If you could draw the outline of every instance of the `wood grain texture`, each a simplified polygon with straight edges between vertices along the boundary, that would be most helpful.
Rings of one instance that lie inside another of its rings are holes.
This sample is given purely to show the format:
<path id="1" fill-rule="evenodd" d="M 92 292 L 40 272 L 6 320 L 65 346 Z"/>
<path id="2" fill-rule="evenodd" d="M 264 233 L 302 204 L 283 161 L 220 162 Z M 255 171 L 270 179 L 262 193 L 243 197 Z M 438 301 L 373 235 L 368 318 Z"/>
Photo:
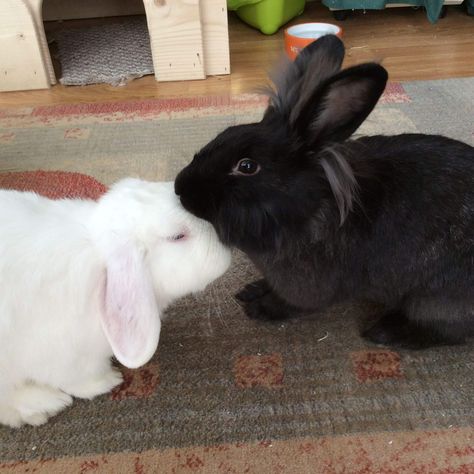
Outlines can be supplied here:
<path id="1" fill-rule="evenodd" d="M 1 0 L 0 5 L 0 91 L 30 89 L 41 89 L 50 87 L 49 74 L 41 46 L 41 39 L 36 26 L 33 10 L 26 0 Z"/>
<path id="2" fill-rule="evenodd" d="M 50 84 L 56 84 L 56 77 L 55 72 L 53 66 L 51 57 L 43 24 L 43 0 L 24 0 L 29 6 L 29 8 L 32 13 L 34 19 L 44 63 L 47 70 Z"/>
<path id="3" fill-rule="evenodd" d="M 227 13 L 226 0 L 200 0 L 201 21 L 203 37 L 203 48 L 205 64 L 205 71 L 206 75 L 215 75 L 230 74 L 229 42 Z"/>
<path id="4" fill-rule="evenodd" d="M 423 11 L 409 8 L 388 9 L 380 11 L 356 12 L 346 21 L 338 24 L 344 28 L 344 39 L 347 49 L 345 65 L 372 60 L 380 60 L 389 71 L 391 80 L 424 80 L 441 78 L 474 76 L 474 18 L 469 16 L 459 7 L 449 7 L 447 16 L 434 25 L 429 23 Z M 283 52 L 283 31 L 271 36 L 265 36 L 243 23 L 231 13 L 229 20 L 230 51 L 232 75 L 211 77 L 201 81 L 158 83 L 150 76 L 135 80 L 124 87 L 119 88 L 106 85 L 96 85 L 84 87 L 65 87 L 58 84 L 47 91 L 13 92 L 0 94 L 0 104 L 7 106 L 21 106 L 89 102 L 116 101 L 162 97 L 180 97 L 206 95 L 236 94 L 254 91 L 266 78 L 266 72 Z M 335 23 L 331 13 L 317 2 L 307 4 L 305 13 L 291 23 L 307 21 L 325 21 Z M 55 28 L 53 24 L 47 24 L 47 28 Z"/>
<path id="5" fill-rule="evenodd" d="M 158 81 L 171 81 L 197 79 L 205 79 L 205 74 L 203 53 L 202 34 L 199 0 L 144 0 L 156 79 Z"/>

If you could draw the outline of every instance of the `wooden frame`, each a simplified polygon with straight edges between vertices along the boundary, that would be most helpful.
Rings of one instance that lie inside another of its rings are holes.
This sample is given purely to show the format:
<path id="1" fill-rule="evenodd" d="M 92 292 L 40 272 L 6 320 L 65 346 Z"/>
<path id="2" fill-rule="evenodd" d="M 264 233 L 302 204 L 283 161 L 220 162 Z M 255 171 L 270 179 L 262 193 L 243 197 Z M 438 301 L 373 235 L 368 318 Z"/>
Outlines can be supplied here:
<path id="1" fill-rule="evenodd" d="M 230 74 L 230 66 L 226 0 L 143 0 L 147 19 L 156 80 L 164 81 L 203 79 L 208 75 Z M 56 80 L 43 26 L 42 10 L 43 0 L 0 0 L 0 38 L 2 46 L 0 53 L 0 91 L 7 91 L 49 88 Z"/>

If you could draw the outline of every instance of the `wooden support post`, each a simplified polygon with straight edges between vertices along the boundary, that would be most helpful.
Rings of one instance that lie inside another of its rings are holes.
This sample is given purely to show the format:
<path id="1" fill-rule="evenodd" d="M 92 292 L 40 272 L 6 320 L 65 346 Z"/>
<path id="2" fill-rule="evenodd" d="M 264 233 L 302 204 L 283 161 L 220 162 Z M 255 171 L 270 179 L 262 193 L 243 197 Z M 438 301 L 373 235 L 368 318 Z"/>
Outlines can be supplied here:
<path id="1" fill-rule="evenodd" d="M 168 81 L 198 79 L 205 79 L 205 74 L 201 22 L 199 4 L 199 0 L 144 0 L 156 80 L 161 81 Z"/>
<path id="2" fill-rule="evenodd" d="M 30 11 L 32 12 L 37 30 L 41 48 L 44 62 L 48 72 L 50 84 L 56 84 L 56 77 L 53 66 L 52 62 L 49 48 L 44 28 L 43 19 L 42 9 L 43 5 L 43 0 L 26 0 L 30 6 Z"/>
<path id="3" fill-rule="evenodd" d="M 205 66 L 205 71 L 206 75 L 221 75 L 230 73 L 229 43 L 228 30 L 227 9 L 226 0 L 200 0 L 200 6 Z"/>
<path id="4" fill-rule="evenodd" d="M 34 12 L 28 3 L 22 0 L 0 0 L 0 91 L 7 91 L 49 88 L 51 80 L 41 45 L 41 39 L 34 16 Z"/>

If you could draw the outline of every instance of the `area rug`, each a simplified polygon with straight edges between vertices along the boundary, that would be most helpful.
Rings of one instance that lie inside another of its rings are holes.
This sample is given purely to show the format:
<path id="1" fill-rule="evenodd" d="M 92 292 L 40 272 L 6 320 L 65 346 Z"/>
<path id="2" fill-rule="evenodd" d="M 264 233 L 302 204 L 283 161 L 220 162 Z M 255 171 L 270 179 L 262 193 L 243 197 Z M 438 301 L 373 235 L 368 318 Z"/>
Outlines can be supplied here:
<path id="1" fill-rule="evenodd" d="M 82 85 L 98 83 L 107 83 L 115 86 L 124 84 L 129 80 L 149 74 L 153 74 L 154 70 L 146 17 L 142 15 L 118 19 L 114 22 L 103 22 L 99 25 L 78 27 L 72 27 L 65 23 L 63 28 L 48 34 L 48 41 L 56 43 L 54 50 L 60 65 L 61 71 L 59 81 L 65 85 Z"/>
<path id="2" fill-rule="evenodd" d="M 125 383 L 111 393 L 90 401 L 79 400 L 44 426 L 13 430 L 0 426 L 0 473 L 173 473 L 458 474 L 474 474 L 474 343 L 419 351 L 397 350 L 372 346 L 358 336 L 361 322 L 371 317 L 375 308 L 365 305 L 339 305 L 319 314 L 278 324 L 248 321 L 232 295 L 244 284 L 258 276 L 246 257 L 235 252 L 232 268 L 203 294 L 183 298 L 170 308 L 163 326 L 158 352 L 149 364 L 135 371 L 124 370 Z M 154 180 L 171 180 L 197 149 L 228 125 L 259 119 L 267 102 L 262 96 L 244 96 L 71 105 L 0 110 L 0 187 L 35 190 L 56 199 L 64 196 L 98 198 L 114 180 L 131 174 Z M 381 102 L 358 133 L 396 133 L 404 131 L 441 133 L 474 144 L 474 79 L 390 84 Z"/>

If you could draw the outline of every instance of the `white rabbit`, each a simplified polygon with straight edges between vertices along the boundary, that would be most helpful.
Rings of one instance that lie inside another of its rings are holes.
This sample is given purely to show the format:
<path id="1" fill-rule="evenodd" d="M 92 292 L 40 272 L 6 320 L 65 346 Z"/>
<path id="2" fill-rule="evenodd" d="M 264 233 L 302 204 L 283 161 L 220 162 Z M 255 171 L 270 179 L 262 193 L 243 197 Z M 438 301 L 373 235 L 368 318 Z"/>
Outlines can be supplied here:
<path id="1" fill-rule="evenodd" d="M 39 425 L 72 402 L 72 397 L 91 398 L 109 391 L 122 381 L 121 374 L 111 366 L 110 358 L 113 354 L 125 366 L 135 368 L 147 362 L 157 349 L 163 310 L 175 299 L 188 293 L 203 290 L 207 284 L 224 273 L 230 263 L 230 251 L 219 242 L 212 226 L 186 212 L 181 206 L 171 183 L 152 183 L 132 178 L 118 182 L 98 201 L 72 199 L 55 201 L 27 192 L 0 190 L 0 423 L 15 427 L 25 424 Z"/>

